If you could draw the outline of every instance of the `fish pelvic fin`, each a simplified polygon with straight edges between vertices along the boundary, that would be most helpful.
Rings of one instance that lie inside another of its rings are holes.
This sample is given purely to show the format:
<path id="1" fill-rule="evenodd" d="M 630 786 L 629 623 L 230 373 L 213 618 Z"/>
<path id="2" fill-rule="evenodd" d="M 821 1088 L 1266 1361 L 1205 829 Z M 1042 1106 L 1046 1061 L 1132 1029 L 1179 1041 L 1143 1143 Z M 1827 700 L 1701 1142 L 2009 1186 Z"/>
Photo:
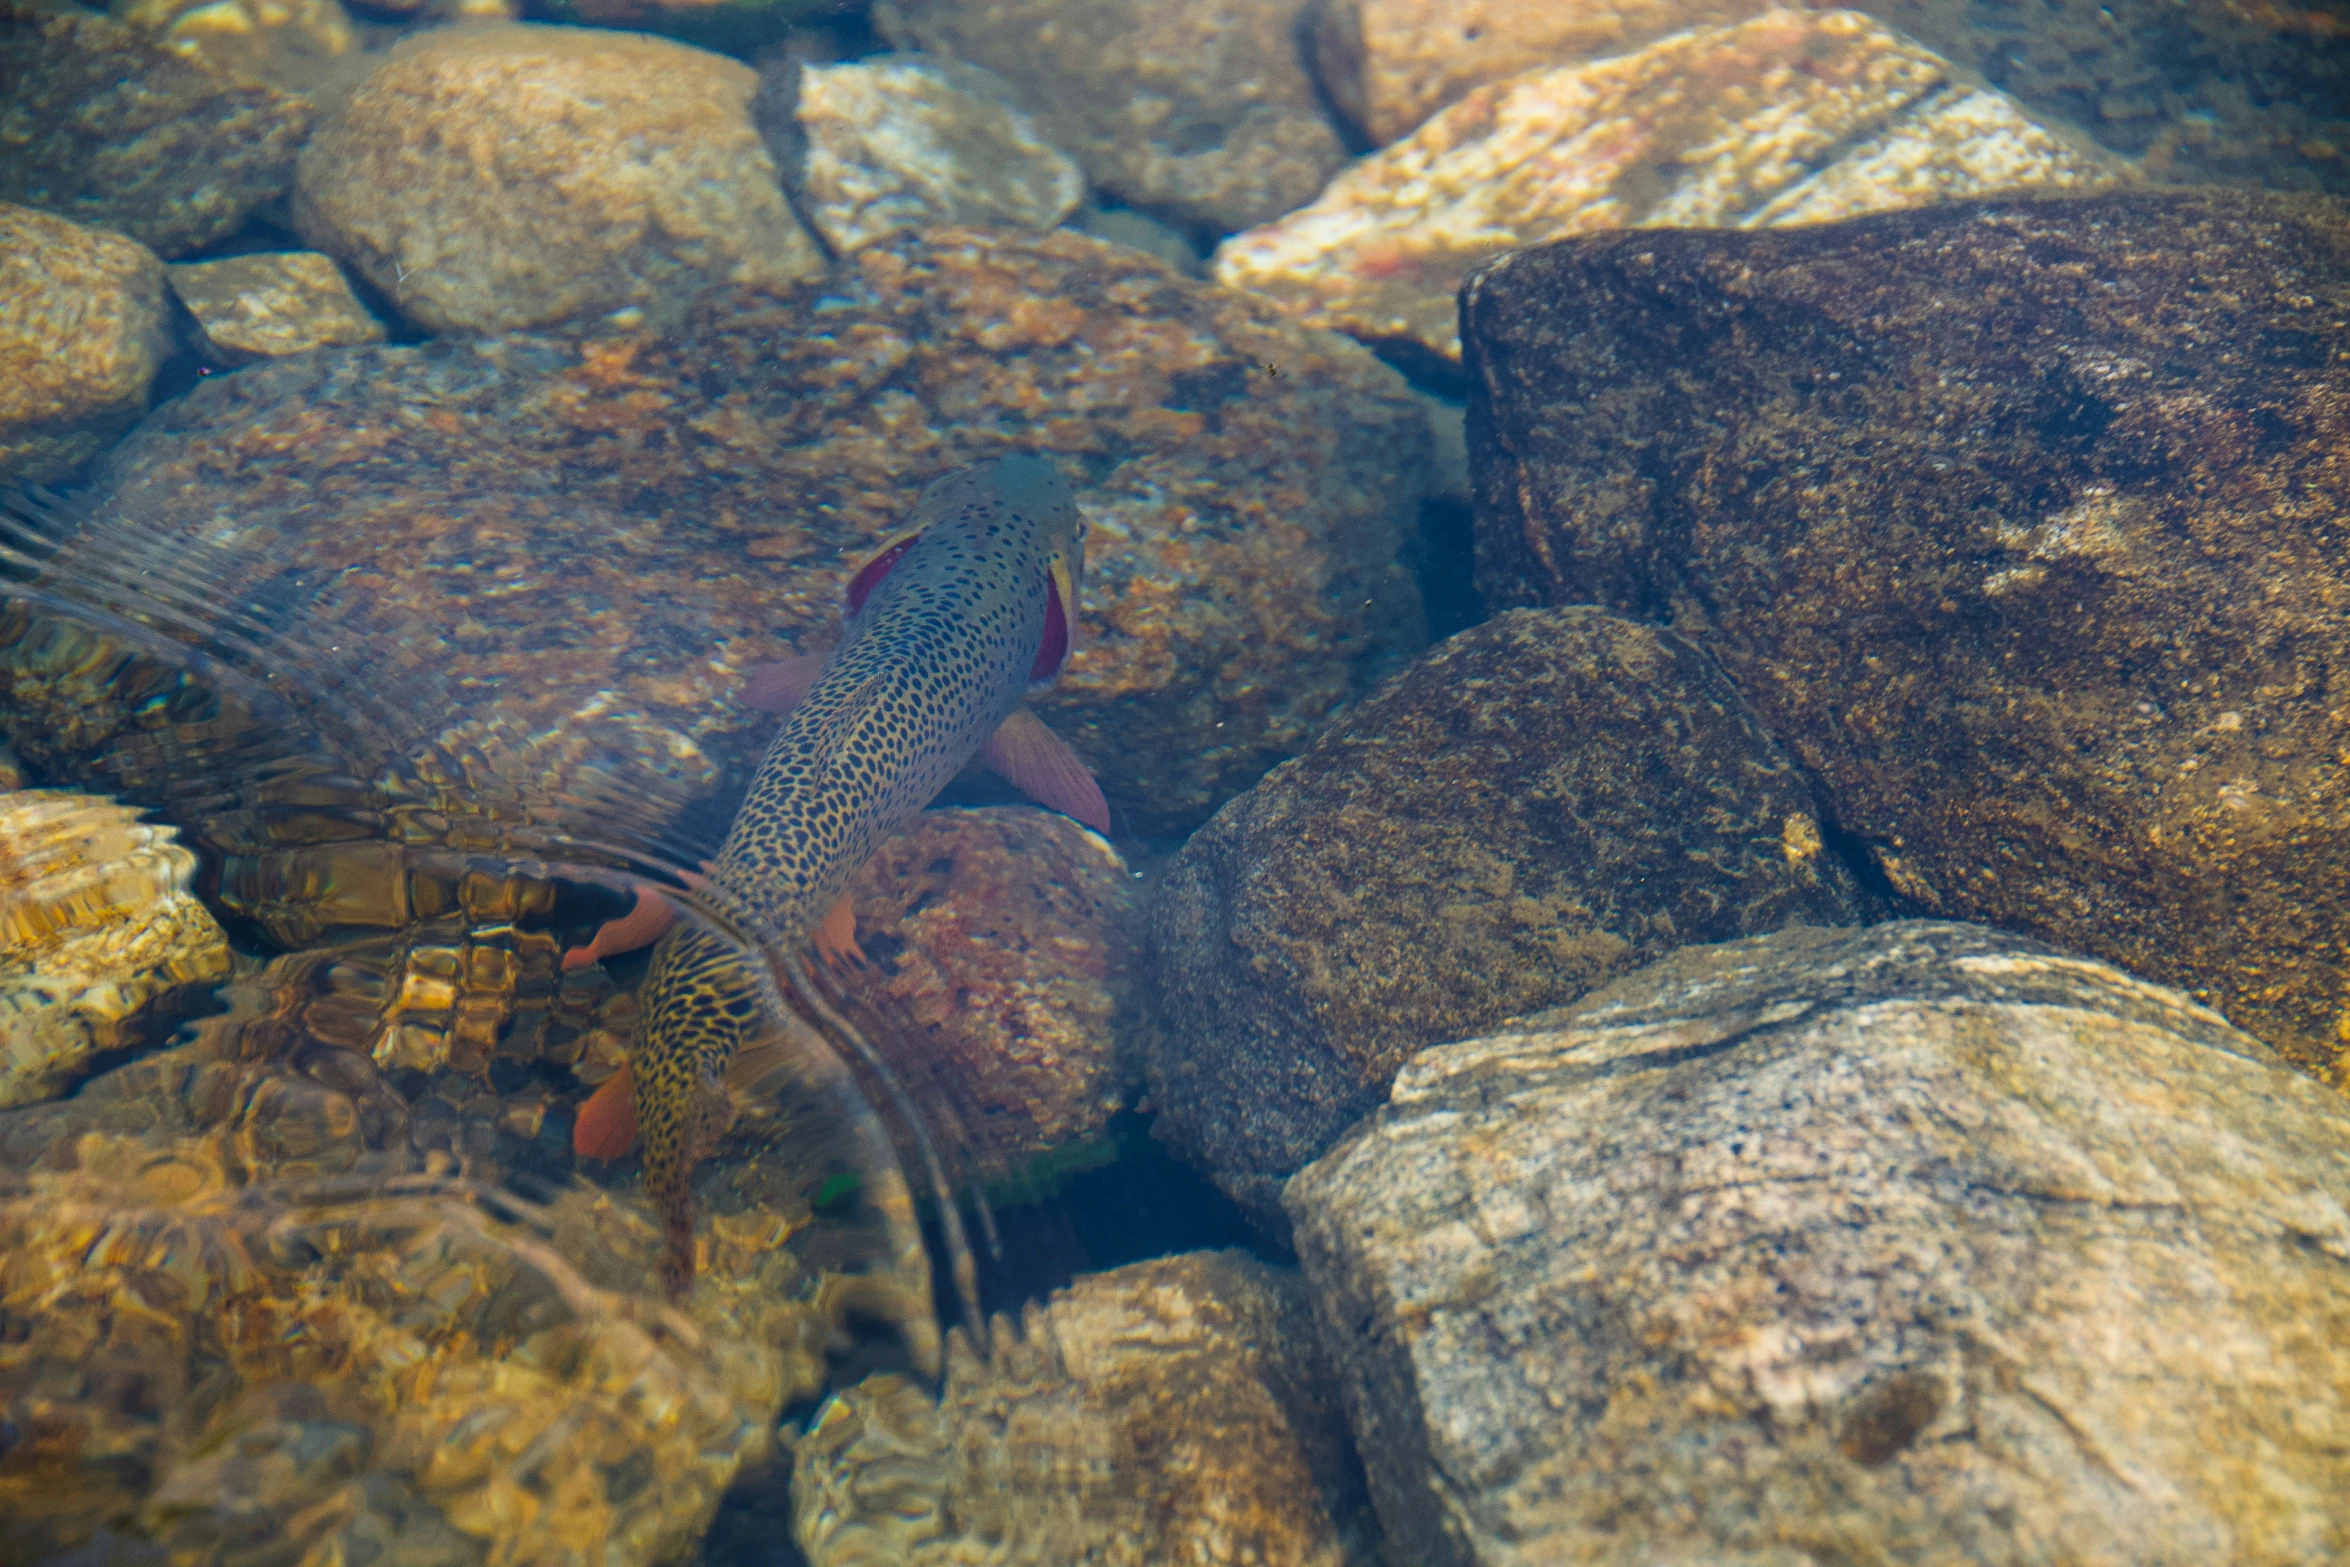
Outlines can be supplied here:
<path id="1" fill-rule="evenodd" d="M 1021 706 L 1002 723 L 978 753 L 979 760 L 1041 804 L 1065 814 L 1106 835 L 1110 830 L 1109 811 L 1100 787 L 1080 758 L 1029 709 Z"/>
<path id="2" fill-rule="evenodd" d="M 581 1109 L 574 1124 L 573 1148 L 580 1157 L 610 1160 L 625 1156 L 637 1138 L 634 1080 L 625 1062 L 617 1073 L 598 1087 Z"/>

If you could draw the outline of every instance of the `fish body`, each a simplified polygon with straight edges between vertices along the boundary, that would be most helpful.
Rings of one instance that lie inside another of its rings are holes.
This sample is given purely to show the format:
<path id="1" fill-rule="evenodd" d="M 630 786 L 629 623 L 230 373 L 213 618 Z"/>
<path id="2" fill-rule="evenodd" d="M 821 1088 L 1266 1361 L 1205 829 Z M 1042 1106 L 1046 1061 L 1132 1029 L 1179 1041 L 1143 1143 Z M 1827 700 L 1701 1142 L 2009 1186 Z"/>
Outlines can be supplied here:
<path id="1" fill-rule="evenodd" d="M 1099 793 L 1076 760 L 1019 704 L 1031 686 L 1056 674 L 1069 649 L 1082 573 L 1082 521 L 1074 496 L 1049 462 L 1016 456 L 951 474 L 926 490 L 908 526 L 850 583 L 848 632 L 772 742 L 708 875 L 713 892 L 748 916 L 766 940 L 792 947 L 817 935 L 868 857 L 983 749 L 991 763 L 1047 800 L 1106 828 Z M 724 1077 L 738 1053 L 768 1030 L 759 985 L 734 944 L 691 921 L 674 924 L 655 947 L 624 1091 L 631 1099 L 647 1189 L 666 1230 L 665 1282 L 681 1292 L 694 1273 L 690 1172 L 724 1132 L 731 1112 Z"/>

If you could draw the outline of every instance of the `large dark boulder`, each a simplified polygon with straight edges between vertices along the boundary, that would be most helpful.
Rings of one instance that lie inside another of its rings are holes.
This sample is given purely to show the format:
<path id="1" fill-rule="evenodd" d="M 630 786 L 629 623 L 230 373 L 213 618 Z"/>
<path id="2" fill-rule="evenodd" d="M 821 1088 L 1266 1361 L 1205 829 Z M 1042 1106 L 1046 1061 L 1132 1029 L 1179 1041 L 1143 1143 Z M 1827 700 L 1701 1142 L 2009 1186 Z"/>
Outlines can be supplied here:
<path id="1" fill-rule="evenodd" d="M 2028 931 L 2192 990 L 2311 1070 L 2340 1074 L 2350 980 L 2350 564 L 2350 212 L 2327 200 L 2235 192 L 1950 205 L 1797 232 L 1617 234 L 1515 254 L 1474 278 L 1463 293 L 1482 588 L 1498 604 L 1591 602 L 1672 623 L 1704 644 L 1818 785 L 1823 806 L 1913 907 Z"/>

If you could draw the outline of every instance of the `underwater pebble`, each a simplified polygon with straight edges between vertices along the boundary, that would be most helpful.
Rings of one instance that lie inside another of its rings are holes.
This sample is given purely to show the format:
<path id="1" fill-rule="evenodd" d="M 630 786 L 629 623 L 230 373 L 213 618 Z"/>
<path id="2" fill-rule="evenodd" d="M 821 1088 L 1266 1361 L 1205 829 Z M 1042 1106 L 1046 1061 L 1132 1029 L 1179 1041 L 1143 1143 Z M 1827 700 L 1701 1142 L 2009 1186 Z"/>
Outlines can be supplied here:
<path id="1" fill-rule="evenodd" d="M 144 414 L 152 381 L 172 345 L 165 314 L 164 269 L 152 252 L 118 234 L 77 224 L 32 209 L 0 203 L 0 480 L 43 484 L 66 478 Z"/>
<path id="2" fill-rule="evenodd" d="M 1084 1562 L 1099 1567 L 1223 1567 L 1242 1562 L 1292 1567 L 1371 1567 L 1382 1559 L 1302 1289 L 1295 1274 L 1232 1251 L 1176 1255 L 1084 1277 L 1013 1319 L 995 1317 L 988 1354 L 976 1353 L 959 1328 L 952 1338 L 942 1397 L 894 1372 L 874 1375 L 828 1400 L 796 1444 L 792 1496 L 798 1540 L 813 1567 L 885 1562 L 921 1567 L 980 1562 Z"/>
<path id="3" fill-rule="evenodd" d="M 1853 932 L 1802 929 L 1678 953 L 1564 1010 L 1419 1055 L 1398 1075 L 1391 1102 L 1290 1183 L 1285 1201 L 1393 1559 L 1429 1565 L 1866 1560 L 2177 1563 L 2334 1560 L 2350 1549 L 2350 1446 L 2350 1213 L 2350 1107 L 2187 998 L 2101 964 L 1975 926 L 1902 921 Z"/>
<path id="4" fill-rule="evenodd" d="M 1602 603 L 1640 617 L 1702 603 L 1696 633 L 1821 791 L 1823 805 L 1914 910 L 2021 930 L 2194 992 L 2301 1066 L 2349 1085 L 2350 726 L 2338 691 L 2350 654 L 2343 534 L 2350 485 L 2350 210 L 2325 198 L 2175 191 L 2062 202 L 1967 203 L 1773 235 L 1646 233 L 1524 251 L 1473 278 L 1465 294 L 1480 585 L 1491 603 Z"/>
<path id="5" fill-rule="evenodd" d="M 1269 220 L 1306 202 L 1345 161 L 1344 146 L 1324 115 L 1295 38 L 1304 0 L 993 0 L 978 6 L 957 0 L 881 0 L 874 10 L 876 24 L 893 43 L 983 65 L 1009 82 L 1050 143 L 1075 157 L 1096 189 L 1206 240 Z"/>
<path id="6" fill-rule="evenodd" d="M 230 76 L 146 33 L 61 0 L 0 0 L 0 149 L 0 200 L 36 207 L 81 223 L 119 231 L 171 259 L 228 235 L 286 188 L 314 116 L 309 102 L 268 86 Z"/>
<path id="7" fill-rule="evenodd" d="M 203 335 L 205 356 L 215 365 L 229 367 L 317 348 L 383 341 L 384 325 L 365 309 L 332 258 L 316 252 L 247 254 L 211 262 L 178 264 L 166 269 L 172 290 L 191 313 Z"/>
<path id="8" fill-rule="evenodd" d="M 1424 1047 L 1467 1036 L 1511 1014 L 1563 1003 L 1678 946 L 1799 924 L 1857 923 L 1864 907 L 1849 870 L 1826 851 L 1806 783 L 1702 651 L 1680 635 L 1589 609 L 1508 613 L 1441 644 L 1413 669 L 1349 711 L 1315 745 L 1221 810 L 1168 865 L 1151 911 L 1147 965 L 1157 1015 L 1147 1061 L 1158 1132 L 1239 1200 L 1273 1214 L 1281 1182 L 1381 1100 L 1397 1068 Z"/>
<path id="9" fill-rule="evenodd" d="M 1271 297 L 1306 321 L 1448 365 L 1459 359 L 1456 291 L 1476 266 L 1525 244 L 1630 227 L 1769 227 L 1825 221 L 1999 190 L 2090 191 L 2129 177 L 2120 160 L 2032 122 L 1997 92 L 1956 82 L 1940 58 L 1856 12 L 1772 12 L 1742 24 L 1677 32 L 1626 56 L 1525 74 L 1474 91 L 1404 140 L 1349 167 L 1310 206 L 1223 243 L 1211 263 L 1218 282 Z"/>
<path id="10" fill-rule="evenodd" d="M 292 216 L 305 241 L 353 266 L 407 317 L 431 331 L 483 332 L 569 320 L 633 307 L 672 319 L 708 286 L 782 287 L 823 271 L 822 255 L 790 210 L 749 112 L 759 77 L 740 62 L 659 38 L 590 29 L 515 24 L 449 28 L 405 39 L 303 148 Z"/>
<path id="11" fill-rule="evenodd" d="M 800 210 L 836 252 L 846 252 L 891 234 L 945 224 L 1051 229 L 1076 208 L 1084 195 L 1083 176 L 1073 161 L 1040 139 L 1030 118 L 1012 104 L 1009 89 L 990 72 L 955 61 L 912 55 L 895 55 L 803 69 L 795 112 L 806 146 L 794 182 Z"/>

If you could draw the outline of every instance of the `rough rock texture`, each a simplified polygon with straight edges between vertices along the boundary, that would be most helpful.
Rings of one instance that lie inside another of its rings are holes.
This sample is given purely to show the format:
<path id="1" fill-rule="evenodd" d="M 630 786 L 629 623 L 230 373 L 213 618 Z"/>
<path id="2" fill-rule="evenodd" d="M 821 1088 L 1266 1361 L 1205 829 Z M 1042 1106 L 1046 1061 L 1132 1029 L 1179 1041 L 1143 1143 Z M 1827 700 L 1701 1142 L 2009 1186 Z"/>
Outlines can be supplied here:
<path id="1" fill-rule="evenodd" d="M 773 731 L 772 720 L 735 705 L 744 669 L 835 636 L 843 583 L 937 473 L 1013 450 L 1041 450 L 1063 465 L 1091 516 L 1084 607 L 1070 669 L 1037 706 L 1104 781 L 1121 831 L 1183 831 L 1307 742 L 1330 714 L 1417 652 L 1424 638 L 1417 589 L 1396 560 L 1425 482 L 1426 422 L 1398 376 L 1354 345 L 1295 327 L 1264 306 L 1175 276 L 1147 257 L 1080 236 L 941 233 L 860 250 L 834 292 L 717 303 L 681 336 L 514 336 L 477 343 L 323 351 L 213 379 L 171 404 L 115 455 L 104 517 L 203 578 L 206 603 L 249 606 L 273 628 L 348 626 L 360 640 L 338 707 L 401 704 L 419 648 L 462 705 L 420 715 L 530 738 L 491 763 L 540 793 L 623 767 L 642 831 L 686 797 L 708 800 L 715 834 Z M 86 634 L 12 606 L 0 610 L 0 720 L 30 763 L 128 788 L 128 709 L 176 686 L 118 677 Z M 407 844 L 449 839 L 441 806 L 387 820 L 382 800 L 303 797 L 269 842 L 307 844 L 308 868 L 281 878 L 275 919 L 315 904 L 337 925 L 345 900 L 397 916 Z M 184 771 L 165 756 L 138 786 L 168 798 Z"/>
<path id="2" fill-rule="evenodd" d="M 195 858 L 166 828 L 142 824 L 136 811 L 103 799 L 50 791 L 0 793 L 0 1107 L 54 1098 L 87 1074 L 93 1057 L 158 1042 L 230 972 L 229 949 L 221 927 L 187 889 Z"/>
<path id="3" fill-rule="evenodd" d="M 69 475 L 144 414 L 154 376 L 171 347 L 164 306 L 162 265 L 151 251 L 114 233 L 85 227 L 26 207 L 0 204 L 0 481 L 47 483 Z"/>
<path id="4" fill-rule="evenodd" d="M 2343 567 L 2350 463 L 2350 213 L 2318 198 L 2182 193 L 2073 202 L 1963 205 L 1788 235 L 1629 235 L 1527 252 L 1480 275 L 1466 292 L 1482 586 L 1492 602 L 1602 602 L 1639 615 L 1675 615 L 1708 645 L 1900 893 L 1927 911 L 2019 928 L 2192 990 L 2301 1064 L 2343 1082 L 2350 876 L 2350 576 Z"/>
<path id="5" fill-rule="evenodd" d="M 991 1355 L 975 1355 L 957 1330 L 942 1400 L 896 1375 L 875 1376 L 826 1403 L 797 1444 L 792 1492 L 800 1543 L 814 1567 L 887 1562 L 922 1567 L 986 1563 L 1083 1562 L 1101 1567 L 1338 1567 L 1380 1560 L 1306 1299 L 1296 1277 L 1235 1252 L 1202 1252 L 1145 1262 L 1082 1278 L 1044 1305 L 1030 1304 L 1020 1325 L 996 1318 Z"/>
<path id="6" fill-rule="evenodd" d="M 303 148 L 292 213 L 305 240 L 354 266 L 408 317 L 432 331 L 487 331 L 549 323 L 636 306 L 660 318 L 680 314 L 697 291 L 714 286 L 780 287 L 822 271 L 822 258 L 777 188 L 775 167 L 748 115 L 759 78 L 740 62 L 646 35 L 525 24 L 437 30 L 405 41 Z"/>
<path id="7" fill-rule="evenodd" d="M 1345 161 L 1345 148 L 1321 111 L 1315 86 L 1303 66 L 1296 36 L 1304 0 L 881 0 L 875 20 L 895 43 L 986 65 L 1013 85 L 1051 143 L 1076 157 L 1097 189 L 1207 239 L 1270 220 L 1305 203 Z"/>
<path id="8" fill-rule="evenodd" d="M 989 72 L 955 61 L 900 54 L 804 70 L 794 112 L 806 146 L 797 168 L 789 171 L 801 211 L 836 252 L 849 251 L 894 233 L 943 225 L 1051 229 L 1074 211 L 1084 196 L 1084 178 L 1074 161 L 1040 139 L 1030 118 L 1013 105 L 1008 87 Z"/>
<path id="9" fill-rule="evenodd" d="M 356 33 L 350 16 L 336 0 L 114 0 L 110 13 L 126 25 L 149 33 L 175 52 L 206 63 L 231 76 L 267 83 L 284 91 L 300 93 L 364 75 L 367 64 L 356 57 Z"/>
<path id="10" fill-rule="evenodd" d="M 1306 321 L 1449 363 L 1459 358 L 1456 293 L 1470 271 L 1505 252 L 1540 241 L 1626 226 L 1779 228 L 1999 191 L 2098 189 L 2126 177 L 2119 160 L 2032 122 L 2004 97 L 1954 80 L 1945 61 L 1854 11 L 1777 11 L 1734 26 L 1688 29 L 1624 57 L 1530 73 L 1477 90 L 1397 144 L 1350 167 L 1310 206 L 1220 246 L 1212 267 L 1218 282 L 1270 296 Z"/>
<path id="11" fill-rule="evenodd" d="M 1521 0 L 1327 0 L 1313 9 L 1311 35 L 1316 73 L 1336 106 L 1378 147 L 1394 142 L 1473 89 L 1525 72 L 1630 50 L 1681 29 L 1740 21 L 1768 8 L 1772 0 L 1612 0 L 1598 4 L 1528 4 Z"/>
<path id="12" fill-rule="evenodd" d="M 911 1028 L 886 1028 L 873 1035 L 903 1077 L 920 1073 L 941 1085 L 977 1150 L 996 1163 L 1030 1159 L 1101 1136 L 1140 1076 L 1130 1052 L 1132 971 L 1139 932 L 1139 900 L 1132 874 L 1110 846 L 1074 821 L 1033 807 L 928 811 L 874 854 L 851 889 L 861 943 L 878 970 L 848 984 L 852 998 L 872 996 Z"/>
<path id="13" fill-rule="evenodd" d="M 2350 1552 L 2350 1214 L 2350 1108 L 2207 1010 L 2108 967 L 1975 927 L 1903 922 L 1851 933 L 1801 930 L 1682 953 L 1518 1031 L 1421 1053 L 1398 1078 L 1391 1104 L 1290 1184 L 1287 1196 L 1324 1340 L 1332 1350 L 1393 1558 L 1423 1564 L 1946 1562 L 2152 1567 L 2335 1560 Z"/>
<path id="14" fill-rule="evenodd" d="M 1397 1068 L 1422 1047 L 1466 1036 L 1506 1016 L 1567 1001 L 1678 946 L 1800 924 L 1852 923 L 1861 909 L 1849 872 L 1826 851 L 1806 786 L 1702 650 L 1678 636 L 1586 609 L 1511 613 L 1451 639 L 1200 829 L 1168 868 L 1150 915 L 1149 960 L 1158 1024 L 1148 1064 L 1160 1131 L 1239 1199 L 1271 1211 L 1281 1182 L 1380 1101 Z"/>
<path id="15" fill-rule="evenodd" d="M 82 223 L 120 230 L 169 258 L 200 248 L 238 228 L 255 209 L 285 191 L 313 114 L 307 102 L 267 86 L 235 78 L 172 50 L 146 33 L 60 0 L 0 0 L 0 170 L 0 200 L 38 207 Z"/>
<path id="16" fill-rule="evenodd" d="M 333 259 L 317 252 L 253 253 L 215 261 L 174 265 L 167 270 L 171 287 L 201 328 L 205 356 L 218 366 L 229 367 L 317 348 L 381 342 L 385 328 L 360 302 Z"/>

